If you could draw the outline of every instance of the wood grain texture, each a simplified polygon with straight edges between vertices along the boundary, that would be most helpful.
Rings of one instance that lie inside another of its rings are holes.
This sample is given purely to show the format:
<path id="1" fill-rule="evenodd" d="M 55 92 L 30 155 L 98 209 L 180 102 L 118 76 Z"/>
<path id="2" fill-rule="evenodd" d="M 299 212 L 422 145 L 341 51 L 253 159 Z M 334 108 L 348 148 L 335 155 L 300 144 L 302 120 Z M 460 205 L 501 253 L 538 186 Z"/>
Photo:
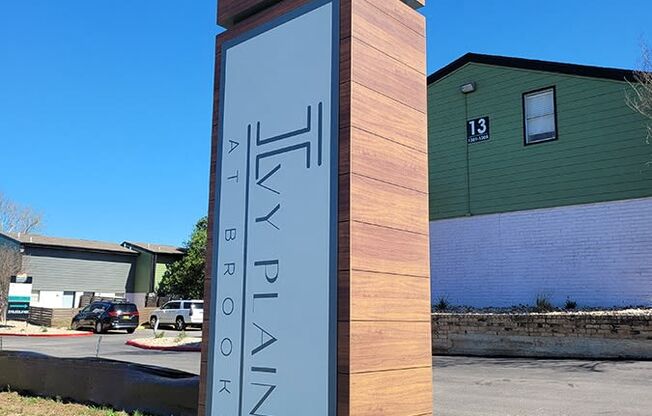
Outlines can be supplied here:
<path id="1" fill-rule="evenodd" d="M 350 146 L 347 150 L 351 155 L 352 164 L 349 170 L 359 174 L 374 178 L 381 179 L 386 182 L 424 193 L 428 193 L 428 173 L 427 169 L 428 157 L 427 153 L 416 150 L 357 128 L 352 128 Z M 340 170 L 345 167 L 340 163 Z"/>
<path id="2" fill-rule="evenodd" d="M 416 234 L 406 231 L 393 229 L 375 225 L 360 223 L 352 221 L 350 225 L 349 245 L 350 256 L 349 263 L 352 270 L 370 271 L 393 274 L 426 277 L 430 274 L 428 261 L 429 255 L 429 240 L 428 235 Z"/>
<path id="3" fill-rule="evenodd" d="M 359 415 L 426 415 L 432 412 L 430 358 L 428 228 L 427 218 L 422 212 L 427 205 L 427 153 L 426 134 L 425 25 L 423 17 L 411 8 L 422 4 L 422 0 L 341 0 L 340 39 L 340 173 L 338 278 L 340 334 L 343 345 L 338 354 L 338 416 Z M 311 0 L 220 0 L 220 21 L 232 28 L 218 37 L 211 164 L 209 234 L 213 226 L 212 214 L 215 206 L 215 166 L 218 150 L 219 114 L 219 55 L 222 43 L 302 5 Z M 204 415 L 205 403 L 206 348 L 209 332 L 207 308 L 205 318 L 199 415 Z M 210 269 L 205 284 L 206 301 L 208 305 L 211 286 Z"/>
<path id="4" fill-rule="evenodd" d="M 340 405 L 338 416 L 377 416 L 381 415 L 404 416 L 414 416 L 432 414 L 432 401 L 431 368 L 429 367 L 389 371 L 340 375 L 342 388 L 348 387 L 348 406 Z"/>
<path id="5" fill-rule="evenodd" d="M 422 93 L 426 87 L 422 81 L 422 73 L 376 48 L 355 37 L 352 40 L 352 57 L 355 63 L 352 69 L 352 80 L 360 84 L 421 112 L 425 112 L 427 107 L 426 94 Z"/>
<path id="6" fill-rule="evenodd" d="M 400 370 L 400 369 L 431 366 L 432 352 L 431 354 L 430 322 L 400 322 L 378 321 L 352 321 L 339 323 L 338 351 L 343 352 L 338 364 L 338 372 L 347 374 L 364 373 L 377 371 Z"/>
<path id="7" fill-rule="evenodd" d="M 351 7 L 349 58 L 342 58 L 351 77 L 342 76 L 340 139 L 346 142 L 340 149 L 340 182 L 346 184 L 349 194 L 340 196 L 340 227 L 339 300 L 338 415 L 423 415 L 432 413 L 430 322 L 429 244 L 427 211 L 428 205 L 426 117 L 425 28 L 423 17 L 400 1 L 347 0 Z"/>
<path id="8" fill-rule="evenodd" d="M 351 87 L 351 125 L 368 132 L 422 152 L 427 152 L 426 132 L 427 128 L 426 121 L 426 114 L 396 101 L 379 92 L 370 89 L 354 82 Z"/>
<path id="9" fill-rule="evenodd" d="M 352 173 L 350 177 L 350 207 L 349 220 L 425 235 L 428 236 L 428 213 L 427 194 L 386 182 L 381 179 L 373 178 Z"/>
<path id="10" fill-rule="evenodd" d="M 407 276 L 369 272 L 348 270 L 339 272 L 339 285 L 340 301 L 338 315 L 340 321 L 392 321 L 415 322 L 429 322 L 431 304 L 429 296 L 424 296 L 424 293 L 430 293 L 430 278 Z"/>
<path id="11" fill-rule="evenodd" d="M 373 3 L 377 7 L 393 18 L 405 25 L 408 30 L 412 30 L 416 32 L 420 35 L 425 36 L 426 31 L 425 18 L 423 15 L 414 13 L 412 6 L 408 6 L 407 1 L 399 2 L 366 0 Z M 425 0 L 414 0 L 414 3 L 425 7 Z"/>
<path id="12" fill-rule="evenodd" d="M 218 24 L 227 28 L 231 28 L 234 24 L 275 4 L 280 2 L 280 0 L 218 0 Z"/>
<path id="13" fill-rule="evenodd" d="M 394 16 L 388 14 L 388 7 L 385 3 L 403 7 L 399 2 L 391 0 L 379 2 L 366 0 L 353 0 L 351 36 L 364 42 L 380 51 L 426 75 L 426 46 L 425 35 L 409 28 L 411 24 L 397 20 Z M 411 20 L 413 25 L 417 25 L 423 22 L 423 16 L 414 11 L 409 12 L 404 18 Z M 356 60 L 355 53 L 351 59 Z"/>

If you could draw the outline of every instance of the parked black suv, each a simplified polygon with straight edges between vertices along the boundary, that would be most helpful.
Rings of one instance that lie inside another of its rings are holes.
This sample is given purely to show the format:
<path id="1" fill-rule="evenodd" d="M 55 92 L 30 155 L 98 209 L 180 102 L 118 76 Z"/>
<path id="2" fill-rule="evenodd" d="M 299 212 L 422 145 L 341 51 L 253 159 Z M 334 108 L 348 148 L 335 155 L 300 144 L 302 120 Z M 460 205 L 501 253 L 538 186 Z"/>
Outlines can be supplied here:
<path id="1" fill-rule="evenodd" d="M 130 334 L 134 332 L 139 324 L 139 313 L 135 304 L 124 301 L 102 301 L 98 302 L 93 302 L 81 310 L 78 314 L 73 317 L 71 325 L 71 329 L 92 328 L 95 333 L 104 333 L 109 330 L 125 330 Z"/>

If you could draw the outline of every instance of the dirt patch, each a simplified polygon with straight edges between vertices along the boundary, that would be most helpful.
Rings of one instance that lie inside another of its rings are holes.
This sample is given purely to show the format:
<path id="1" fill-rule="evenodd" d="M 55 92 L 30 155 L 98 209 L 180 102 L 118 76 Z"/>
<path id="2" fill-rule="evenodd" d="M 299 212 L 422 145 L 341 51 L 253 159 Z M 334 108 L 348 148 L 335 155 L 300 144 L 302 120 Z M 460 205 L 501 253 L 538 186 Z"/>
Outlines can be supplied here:
<path id="1" fill-rule="evenodd" d="M 42 336 L 81 335 L 85 335 L 89 332 L 81 331 L 74 331 L 67 328 L 55 328 L 33 325 L 25 322 L 15 321 L 8 321 L 4 324 L 0 324 L 0 335 L 37 336 Z"/>
<path id="2" fill-rule="evenodd" d="M 0 416 L 128 416 L 127 412 L 118 412 L 111 409 L 81 405 L 72 403 L 65 403 L 58 400 L 47 399 L 35 397 L 22 396 L 13 392 L 0 392 Z M 143 415 L 135 412 L 134 416 Z"/>

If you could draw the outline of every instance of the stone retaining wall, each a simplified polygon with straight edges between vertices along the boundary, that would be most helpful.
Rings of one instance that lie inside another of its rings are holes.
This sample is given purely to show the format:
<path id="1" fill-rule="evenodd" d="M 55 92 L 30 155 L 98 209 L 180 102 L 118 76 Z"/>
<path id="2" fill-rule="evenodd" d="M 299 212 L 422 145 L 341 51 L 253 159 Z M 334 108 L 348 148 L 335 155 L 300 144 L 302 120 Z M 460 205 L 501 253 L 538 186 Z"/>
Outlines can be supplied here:
<path id="1" fill-rule="evenodd" d="M 484 314 L 436 313 L 432 314 L 432 338 L 433 354 L 496 356 L 586 358 L 596 359 L 607 358 L 652 359 L 652 313 L 648 311 L 643 313 L 604 312 L 600 313 Z"/>

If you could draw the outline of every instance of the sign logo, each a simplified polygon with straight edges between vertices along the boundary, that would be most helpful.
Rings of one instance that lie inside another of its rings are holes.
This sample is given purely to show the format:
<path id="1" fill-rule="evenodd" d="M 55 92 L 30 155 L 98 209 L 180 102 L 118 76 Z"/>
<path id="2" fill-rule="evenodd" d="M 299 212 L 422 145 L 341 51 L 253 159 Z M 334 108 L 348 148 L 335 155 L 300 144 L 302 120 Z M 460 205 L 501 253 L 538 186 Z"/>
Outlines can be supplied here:
<path id="1" fill-rule="evenodd" d="M 490 133 L 489 116 L 484 117 L 478 118 L 471 120 L 467 121 L 467 142 L 468 144 L 484 141 L 490 140 Z"/>
<path id="2" fill-rule="evenodd" d="M 32 276 L 12 276 L 10 282 L 8 301 L 7 320 L 27 321 L 29 318 L 29 312 L 32 288 Z"/>
<path id="3" fill-rule="evenodd" d="M 335 1 L 317 1 L 238 39 L 225 43 L 222 48 L 220 119 L 214 240 L 207 410 L 208 414 L 224 416 L 305 415 L 335 415 L 336 346 L 337 230 L 338 103 L 339 95 L 338 7 Z"/>

